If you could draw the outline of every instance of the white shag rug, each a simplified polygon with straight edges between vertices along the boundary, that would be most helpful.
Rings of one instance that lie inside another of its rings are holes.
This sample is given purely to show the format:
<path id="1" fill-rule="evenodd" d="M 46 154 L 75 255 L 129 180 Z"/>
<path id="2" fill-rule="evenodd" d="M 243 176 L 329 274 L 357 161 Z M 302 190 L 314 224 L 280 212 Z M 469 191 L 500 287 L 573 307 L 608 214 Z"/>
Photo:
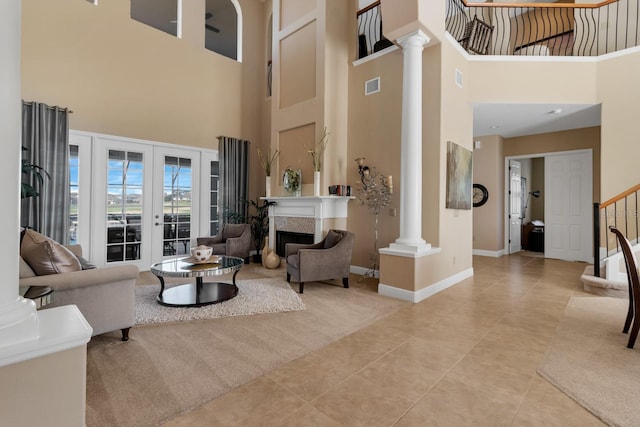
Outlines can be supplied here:
<path id="1" fill-rule="evenodd" d="M 187 321 L 204 319 L 270 313 L 305 310 L 306 307 L 298 295 L 287 282 L 279 278 L 266 278 L 262 279 L 237 280 L 236 284 L 239 289 L 237 296 L 227 301 L 200 307 L 169 307 L 161 305 L 155 300 L 160 290 L 160 285 L 137 285 L 135 289 L 136 321 L 137 325 L 158 323 Z M 167 289 L 172 286 L 168 284 Z"/>

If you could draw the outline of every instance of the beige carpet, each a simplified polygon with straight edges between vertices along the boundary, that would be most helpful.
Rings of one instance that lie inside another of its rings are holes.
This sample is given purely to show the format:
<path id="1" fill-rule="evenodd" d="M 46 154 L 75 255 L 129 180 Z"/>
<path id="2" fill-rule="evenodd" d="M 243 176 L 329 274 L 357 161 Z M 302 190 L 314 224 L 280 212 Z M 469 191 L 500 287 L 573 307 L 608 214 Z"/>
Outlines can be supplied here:
<path id="1" fill-rule="evenodd" d="M 538 369 L 538 373 L 606 423 L 613 426 L 640 426 L 640 410 L 638 410 L 638 400 L 640 396 L 640 341 L 634 349 L 627 349 L 628 335 L 621 333 L 628 306 L 628 300 L 606 297 L 573 297 L 570 301 L 551 345 Z"/>
<path id="2" fill-rule="evenodd" d="M 198 307 L 169 307 L 158 304 L 156 299 L 160 289 L 160 285 L 143 285 L 136 286 L 135 297 L 136 325 L 198 320 L 225 317 L 271 313 L 304 310 L 305 306 L 298 295 L 283 278 L 264 278 L 260 279 L 237 280 L 238 294 L 230 300 L 220 303 Z"/>
<path id="3" fill-rule="evenodd" d="M 119 341 L 117 332 L 94 337 L 88 345 L 87 376 L 87 426 L 155 426 L 214 398 L 281 365 L 364 327 L 408 304 L 394 299 L 378 296 L 370 279 L 359 284 L 356 277 L 351 279 L 351 288 L 345 289 L 338 283 L 308 283 L 301 298 L 307 309 L 302 311 L 233 317 L 164 324 L 136 326 L 132 328 L 129 342 Z M 244 267 L 238 275 L 238 280 L 265 277 L 284 277 L 285 270 L 268 270 L 251 265 Z M 141 278 L 140 283 L 152 283 L 153 277 Z"/>

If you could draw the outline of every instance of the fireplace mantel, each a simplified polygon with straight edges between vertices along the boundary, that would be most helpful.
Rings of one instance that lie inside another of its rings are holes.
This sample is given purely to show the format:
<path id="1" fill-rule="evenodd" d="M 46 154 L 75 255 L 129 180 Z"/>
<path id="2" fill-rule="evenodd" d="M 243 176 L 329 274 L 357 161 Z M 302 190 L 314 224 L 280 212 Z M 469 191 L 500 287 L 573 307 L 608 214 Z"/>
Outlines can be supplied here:
<path id="1" fill-rule="evenodd" d="M 298 197 L 292 196 L 286 197 L 279 197 L 261 197 L 262 200 L 267 200 L 271 202 L 275 202 L 275 205 L 269 207 L 269 235 L 270 247 L 273 247 L 275 243 L 275 234 L 278 228 L 276 225 L 276 217 L 290 218 L 293 219 L 298 218 L 307 223 L 312 224 L 309 230 L 304 231 L 314 235 L 314 242 L 319 242 L 324 237 L 324 220 L 329 219 L 346 219 L 348 210 L 347 204 L 354 197 L 338 196 L 302 196 Z"/>

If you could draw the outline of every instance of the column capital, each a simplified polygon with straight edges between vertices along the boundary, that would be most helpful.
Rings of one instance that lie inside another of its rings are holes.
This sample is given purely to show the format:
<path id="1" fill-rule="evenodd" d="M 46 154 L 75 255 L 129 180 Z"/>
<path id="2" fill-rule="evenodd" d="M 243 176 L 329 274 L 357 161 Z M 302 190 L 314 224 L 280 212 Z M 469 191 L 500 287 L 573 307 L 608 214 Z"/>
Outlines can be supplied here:
<path id="1" fill-rule="evenodd" d="M 405 49 L 409 47 L 418 47 L 422 48 L 431 41 L 431 38 L 427 35 L 421 30 L 417 30 L 402 36 L 396 39 L 399 44 Z"/>

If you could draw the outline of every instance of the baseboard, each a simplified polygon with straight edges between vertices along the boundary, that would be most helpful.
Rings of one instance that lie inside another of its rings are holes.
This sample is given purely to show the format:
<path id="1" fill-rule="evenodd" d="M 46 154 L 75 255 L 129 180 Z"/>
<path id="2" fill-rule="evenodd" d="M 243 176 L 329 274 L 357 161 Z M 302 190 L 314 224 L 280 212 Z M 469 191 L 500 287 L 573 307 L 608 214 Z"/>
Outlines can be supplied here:
<path id="1" fill-rule="evenodd" d="M 473 267 L 465 270 L 447 278 L 414 292 L 394 287 L 380 283 L 378 286 L 378 293 L 381 295 L 416 303 L 421 301 L 435 294 L 456 284 L 465 279 L 473 276 Z"/>
<path id="2" fill-rule="evenodd" d="M 358 266 L 355 266 L 351 265 L 350 268 L 350 273 L 351 273 L 364 276 L 367 272 L 370 276 L 371 274 L 371 270 L 367 268 Z M 377 278 L 379 278 L 379 271 L 375 270 L 372 277 Z"/>
<path id="3" fill-rule="evenodd" d="M 472 255 L 491 257 L 499 258 L 500 257 L 506 254 L 504 249 L 497 251 L 490 251 L 478 249 L 473 249 L 472 251 Z"/>

